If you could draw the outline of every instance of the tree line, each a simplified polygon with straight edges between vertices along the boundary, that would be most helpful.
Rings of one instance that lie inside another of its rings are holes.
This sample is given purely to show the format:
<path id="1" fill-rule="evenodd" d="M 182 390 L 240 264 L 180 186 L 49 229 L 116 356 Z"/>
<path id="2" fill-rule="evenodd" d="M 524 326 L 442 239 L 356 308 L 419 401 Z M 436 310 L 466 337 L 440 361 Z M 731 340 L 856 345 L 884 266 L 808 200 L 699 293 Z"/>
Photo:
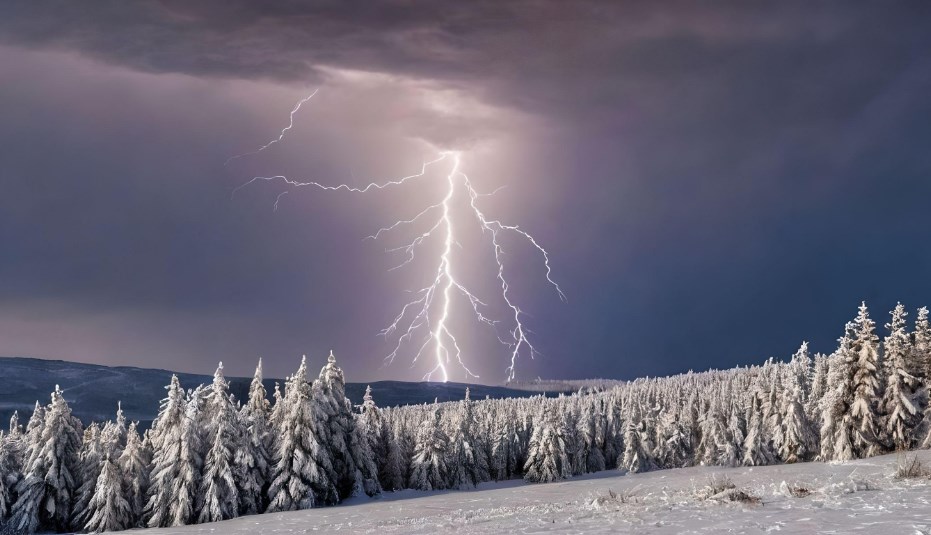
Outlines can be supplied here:
<path id="1" fill-rule="evenodd" d="M 309 381 L 306 358 L 281 389 L 277 384 L 269 402 L 259 361 L 246 401 L 231 396 L 221 363 L 211 384 L 187 390 L 173 377 L 152 428 L 142 433 L 117 410 L 114 420 L 85 426 L 74 416 L 57 386 L 48 405 L 38 404 L 24 429 L 14 413 L 8 433 L 0 433 L 0 522 L 5 530 L 17 533 L 44 531 L 110 531 L 139 527 L 164 527 L 216 521 L 245 515 L 334 505 L 352 496 L 409 488 L 427 490 L 467 488 L 486 481 L 520 478 L 540 483 L 613 468 L 635 472 L 695 465 L 749 466 L 817 460 L 849 460 L 907 448 L 931 446 L 931 412 L 926 391 L 931 373 L 931 328 L 926 307 L 919 310 L 912 329 L 907 326 L 905 308 L 900 304 L 893 310 L 882 341 L 864 303 L 830 355 L 811 355 L 804 343 L 788 362 L 769 360 L 761 365 L 623 382 L 598 391 L 589 387 L 572 396 L 470 400 L 457 402 L 378 408 L 369 388 L 357 408 L 345 396 L 345 379 L 332 354 L 316 379 Z"/>

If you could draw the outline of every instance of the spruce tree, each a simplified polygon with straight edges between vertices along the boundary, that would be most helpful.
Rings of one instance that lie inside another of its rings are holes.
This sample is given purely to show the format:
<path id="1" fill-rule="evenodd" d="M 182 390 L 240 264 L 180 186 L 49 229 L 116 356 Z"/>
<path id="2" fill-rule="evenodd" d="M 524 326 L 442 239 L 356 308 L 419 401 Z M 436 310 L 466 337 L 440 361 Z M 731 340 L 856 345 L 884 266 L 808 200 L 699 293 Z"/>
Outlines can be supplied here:
<path id="1" fill-rule="evenodd" d="M 905 318 L 907 314 L 903 305 L 899 303 L 891 313 L 891 322 L 885 326 L 890 333 L 883 342 L 884 355 L 882 368 L 885 373 L 885 389 L 880 407 L 885 421 L 885 438 L 895 450 L 905 450 L 911 446 L 914 428 L 920 423 L 921 417 L 915 399 L 919 389 L 919 380 L 911 372 L 909 362 L 913 354 L 912 344 L 907 330 Z"/>
<path id="2" fill-rule="evenodd" d="M 129 522 L 128 527 L 141 527 L 146 496 L 148 492 L 149 483 L 148 470 L 149 460 L 141 438 L 136 429 L 136 423 L 132 422 L 126 432 L 126 444 L 117 462 L 123 481 L 123 486 L 129 507 Z"/>
<path id="3" fill-rule="evenodd" d="M 231 398 L 221 362 L 216 370 L 212 384 L 205 394 L 203 407 L 206 432 L 211 439 L 209 448 L 204 459 L 203 473 L 199 483 L 197 523 L 221 521 L 238 516 L 239 506 L 239 495 L 234 477 L 236 452 L 242 448 L 242 435 L 238 412 Z"/>
<path id="4" fill-rule="evenodd" d="M 880 391 L 878 338 L 875 333 L 875 323 L 870 319 L 865 302 L 861 305 L 856 321 L 856 334 L 851 351 L 851 362 L 853 385 L 853 400 L 850 410 L 853 430 L 852 439 L 854 451 L 861 457 L 868 457 L 881 453 L 882 447 L 879 436 L 879 418 L 877 409 Z"/>
<path id="5" fill-rule="evenodd" d="M 571 476 L 571 466 L 566 444 L 564 423 L 560 421 L 558 415 L 551 409 L 549 404 L 545 404 L 541 412 L 533 422 L 533 431 L 528 446 L 526 462 L 523 467 L 525 480 L 531 482 L 550 482 L 565 479 Z"/>
<path id="6" fill-rule="evenodd" d="M 447 464 L 449 445 L 449 439 L 443 428 L 440 409 L 431 410 L 430 416 L 421 423 L 417 432 L 411 466 L 411 472 L 409 486 L 414 489 L 423 490 L 440 490 L 448 488 L 449 470 Z"/>
<path id="7" fill-rule="evenodd" d="M 449 483 L 451 488 L 469 488 L 489 479 L 487 463 L 487 459 L 481 454 L 483 448 L 473 430 L 477 428 L 473 404 L 469 397 L 469 392 L 467 387 L 465 399 L 459 403 L 459 409 L 455 414 L 452 434 L 450 438 L 449 461 Z"/>
<path id="8" fill-rule="evenodd" d="M 265 510 L 270 468 L 271 435 L 269 426 L 270 408 L 263 382 L 262 360 L 260 359 L 250 386 L 248 402 L 241 409 L 240 420 L 245 432 L 241 451 L 237 453 L 237 484 L 240 499 L 239 510 L 240 514 L 255 514 Z"/>
<path id="9" fill-rule="evenodd" d="M 12 505 L 12 485 L 14 485 L 17 479 L 10 461 L 11 457 L 9 452 L 10 442 L 2 430 L 0 430 L 0 525 L 1 527 L 9 515 Z"/>
<path id="10" fill-rule="evenodd" d="M 126 498 L 126 490 L 123 486 L 123 479 L 117 464 L 112 461 L 108 453 L 103 460 L 99 475 L 94 486 L 94 493 L 88 504 L 88 520 L 84 526 L 85 531 L 96 533 L 107 531 L 119 531 L 133 527 L 133 517 L 130 505 Z"/>
<path id="11" fill-rule="evenodd" d="M 94 494 L 95 487 L 101 468 L 104 455 L 104 448 L 102 444 L 100 427 L 96 422 L 92 422 L 84 431 L 83 440 L 79 455 L 77 472 L 80 483 L 73 509 L 71 525 L 75 529 L 80 529 L 87 523 L 89 511 L 88 506 L 90 501 Z"/>
<path id="12" fill-rule="evenodd" d="M 16 532 L 35 532 L 41 529 L 63 531 L 68 528 L 73 502 L 77 488 L 77 461 L 81 445 L 82 427 L 79 421 L 74 417 L 57 384 L 51 398 L 51 403 L 45 412 L 44 422 L 34 444 L 30 444 L 30 457 L 23 476 L 16 489 L 17 496 L 9 526 Z M 36 426 L 31 431 L 35 431 L 40 428 Z"/>
<path id="13" fill-rule="evenodd" d="M 283 397 L 276 403 L 275 410 L 276 414 L 275 443 L 273 450 L 274 462 L 271 473 L 268 512 L 285 511 L 310 508 L 317 504 L 316 494 L 321 489 L 335 488 L 327 476 L 331 470 L 325 446 L 318 435 L 318 419 L 311 398 L 311 388 L 307 381 L 307 366 L 305 357 L 296 373 L 288 379 Z"/>
<path id="14" fill-rule="evenodd" d="M 182 479 L 182 472 L 189 471 L 193 468 L 185 465 L 182 453 L 185 448 L 187 423 L 187 402 L 185 394 L 175 374 L 167 388 L 167 396 L 161 403 L 160 411 L 154 423 L 150 435 L 153 453 L 149 498 L 145 512 L 148 527 L 166 527 L 180 525 L 177 521 L 183 517 L 178 509 L 180 505 L 188 502 L 187 498 L 178 495 L 182 489 L 178 484 Z"/>

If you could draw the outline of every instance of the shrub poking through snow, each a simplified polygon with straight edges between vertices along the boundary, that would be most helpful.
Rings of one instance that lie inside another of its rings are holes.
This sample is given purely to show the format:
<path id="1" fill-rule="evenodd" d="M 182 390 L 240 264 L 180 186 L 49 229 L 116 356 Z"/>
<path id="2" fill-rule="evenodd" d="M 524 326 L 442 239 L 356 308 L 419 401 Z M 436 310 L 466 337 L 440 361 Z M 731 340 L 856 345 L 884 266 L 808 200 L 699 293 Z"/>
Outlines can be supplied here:
<path id="1" fill-rule="evenodd" d="M 913 455 L 899 454 L 897 458 L 896 470 L 894 476 L 895 479 L 931 479 L 931 470 L 919 460 L 917 455 Z"/>

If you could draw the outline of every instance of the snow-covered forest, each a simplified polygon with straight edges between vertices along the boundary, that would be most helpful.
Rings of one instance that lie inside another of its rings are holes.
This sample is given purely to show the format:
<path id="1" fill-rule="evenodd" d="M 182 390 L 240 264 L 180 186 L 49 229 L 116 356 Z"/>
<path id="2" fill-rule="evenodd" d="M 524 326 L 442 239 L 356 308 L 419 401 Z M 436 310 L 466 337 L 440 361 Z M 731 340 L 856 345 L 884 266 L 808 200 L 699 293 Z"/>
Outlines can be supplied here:
<path id="1" fill-rule="evenodd" d="M 806 343 L 786 362 L 768 361 L 759 366 L 641 379 L 595 392 L 552 398 L 501 399 L 380 408 L 369 392 L 357 408 L 345 397 L 343 374 L 332 355 L 315 380 L 309 381 L 306 361 L 268 400 L 260 362 L 247 400 L 233 399 L 220 366 L 212 384 L 185 390 L 174 377 L 152 428 L 142 433 L 117 410 L 115 420 L 85 426 L 72 415 L 61 390 L 55 389 L 47 406 L 38 404 L 24 429 L 15 414 L 7 434 L 0 433 L 0 517 L 5 528 L 17 533 L 40 531 L 110 531 L 142 526 L 159 527 L 209 522 L 245 515 L 334 505 L 352 496 L 409 488 L 427 490 L 471 487 L 481 482 L 522 477 L 531 482 L 547 482 L 618 467 L 633 472 L 698 465 L 749 466 L 817 460 L 848 460 L 931 444 L 931 410 L 927 402 L 927 384 L 931 375 L 931 328 L 926 307 L 919 310 L 911 329 L 902 304 L 893 310 L 882 341 L 864 303 L 830 355 L 810 355 Z"/>

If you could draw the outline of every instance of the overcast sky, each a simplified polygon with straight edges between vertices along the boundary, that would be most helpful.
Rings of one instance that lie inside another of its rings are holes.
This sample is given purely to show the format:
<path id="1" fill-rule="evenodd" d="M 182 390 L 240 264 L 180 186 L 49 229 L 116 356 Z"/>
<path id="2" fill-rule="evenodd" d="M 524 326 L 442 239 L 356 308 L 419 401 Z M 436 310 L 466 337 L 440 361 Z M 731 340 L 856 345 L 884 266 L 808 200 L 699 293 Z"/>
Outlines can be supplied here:
<path id="1" fill-rule="evenodd" d="M 925 2 L 499 2 L 253 2 L 249 1 L 61 2 L 8 0 L 0 9 L 0 354 L 208 373 L 223 359 L 229 374 L 248 375 L 260 355 L 271 377 L 290 373 L 303 353 L 319 365 L 333 348 L 351 381 L 420 378 L 431 366 L 404 350 L 391 366 L 382 363 L 397 341 L 376 336 L 415 291 L 433 278 L 440 244 L 428 243 L 406 270 L 388 271 L 403 258 L 384 252 L 416 236 L 405 230 L 374 242 L 362 238 L 443 198 L 446 165 L 401 188 L 366 195 L 294 188 L 272 209 L 284 184 L 263 182 L 232 191 L 257 174 L 357 185 L 410 175 L 442 149 L 461 150 L 463 169 L 482 191 L 503 190 L 480 201 L 487 213 L 531 232 L 550 253 L 553 275 L 569 298 L 564 304 L 546 283 L 539 255 L 515 238 L 505 243 L 512 290 L 542 355 L 518 359 L 517 376 L 628 378 L 755 363 L 789 356 L 803 340 L 828 353 L 863 299 L 881 325 L 898 299 L 912 309 L 931 304 L 931 5 Z M 467 321 L 468 304 L 458 300 L 452 322 L 479 382 L 501 382 L 509 360 L 508 350 L 490 342 L 489 328 Z M 456 268 L 508 329 L 488 244 L 473 232 L 456 251 Z M 262 152 L 224 163 L 277 137 L 295 103 L 315 90 L 283 141 Z M 451 365 L 450 379 L 465 380 L 464 371 Z"/>

